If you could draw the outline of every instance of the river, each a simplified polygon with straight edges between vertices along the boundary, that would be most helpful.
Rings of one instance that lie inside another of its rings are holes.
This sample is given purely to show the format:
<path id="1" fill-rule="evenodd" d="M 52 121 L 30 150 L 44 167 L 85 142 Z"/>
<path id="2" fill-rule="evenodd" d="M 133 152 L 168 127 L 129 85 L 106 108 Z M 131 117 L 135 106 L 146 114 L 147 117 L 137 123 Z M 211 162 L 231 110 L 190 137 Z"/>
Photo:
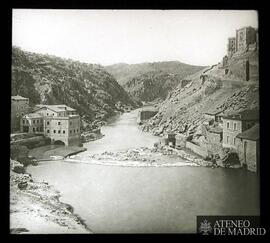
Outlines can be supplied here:
<path id="1" fill-rule="evenodd" d="M 94 233 L 193 233 L 196 229 L 196 215 L 259 215 L 259 180 L 256 174 L 244 170 L 232 169 L 196 167 L 150 167 L 144 168 L 111 166 L 77 163 L 69 163 L 62 161 L 41 162 L 38 166 L 29 166 L 28 171 L 35 179 L 47 181 L 62 193 L 61 200 L 72 205 L 75 213 L 79 214 Z M 141 147 L 151 147 L 158 138 L 142 131 L 136 125 L 136 110 L 113 118 L 106 126 L 102 127 L 102 131 L 105 135 L 102 139 L 84 144 L 88 151 L 83 152 L 84 156 L 93 153 L 100 153 L 106 151 L 118 151 L 130 148 Z"/>

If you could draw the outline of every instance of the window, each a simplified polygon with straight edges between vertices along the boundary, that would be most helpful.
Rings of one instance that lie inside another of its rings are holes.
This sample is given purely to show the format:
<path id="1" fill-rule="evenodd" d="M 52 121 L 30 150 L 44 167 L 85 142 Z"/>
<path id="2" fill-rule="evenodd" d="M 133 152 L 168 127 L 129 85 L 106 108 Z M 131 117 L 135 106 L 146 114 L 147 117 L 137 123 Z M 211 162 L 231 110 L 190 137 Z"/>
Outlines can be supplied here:
<path id="1" fill-rule="evenodd" d="M 33 128 L 33 132 L 35 132 L 35 128 Z"/>
<path id="2" fill-rule="evenodd" d="M 74 128 L 74 133 L 76 133 L 75 129 Z"/>
<path id="3" fill-rule="evenodd" d="M 33 124 L 35 124 L 35 120 L 33 120 Z"/>
<path id="4" fill-rule="evenodd" d="M 58 125 L 61 125 L 61 122 L 58 122 Z"/>
<path id="5" fill-rule="evenodd" d="M 227 136 L 227 144 L 229 144 L 229 136 Z"/>
<path id="6" fill-rule="evenodd" d="M 50 124 L 48 120 L 47 123 L 48 126 Z"/>
<path id="7" fill-rule="evenodd" d="M 37 123 L 39 123 L 39 120 L 37 120 Z"/>
<path id="8" fill-rule="evenodd" d="M 49 113 L 47 113 L 47 116 L 49 116 Z"/>
<path id="9" fill-rule="evenodd" d="M 54 133 L 56 133 L 56 130 L 54 130 Z"/>
<path id="10" fill-rule="evenodd" d="M 65 134 L 65 130 L 63 130 L 63 134 Z"/>
<path id="11" fill-rule="evenodd" d="M 25 124 L 25 120 L 23 120 L 23 124 Z"/>
<path id="12" fill-rule="evenodd" d="M 54 116 L 54 112 L 52 115 Z"/>
<path id="13" fill-rule="evenodd" d="M 39 131 L 39 127 L 38 128 L 37 126 L 36 131 Z"/>
<path id="14" fill-rule="evenodd" d="M 72 125 L 72 122 L 70 120 L 70 125 Z"/>
<path id="15" fill-rule="evenodd" d="M 79 132 L 79 129 L 77 129 L 77 132 Z"/>
<path id="16" fill-rule="evenodd" d="M 72 130 L 70 130 L 70 134 L 72 134 Z"/>
<path id="17" fill-rule="evenodd" d="M 229 129 L 229 125 L 230 125 L 228 121 L 227 123 L 227 129 Z"/>
<path id="18" fill-rule="evenodd" d="M 234 123 L 234 130 L 237 130 L 237 123 Z"/>
<path id="19" fill-rule="evenodd" d="M 233 145 L 237 144 L 236 143 L 236 138 L 234 138 L 233 141 Z"/>
<path id="20" fill-rule="evenodd" d="M 59 135 L 61 132 L 61 130 L 58 130 Z"/>
<path id="21" fill-rule="evenodd" d="M 50 133 L 50 130 L 47 130 L 47 133 Z"/>

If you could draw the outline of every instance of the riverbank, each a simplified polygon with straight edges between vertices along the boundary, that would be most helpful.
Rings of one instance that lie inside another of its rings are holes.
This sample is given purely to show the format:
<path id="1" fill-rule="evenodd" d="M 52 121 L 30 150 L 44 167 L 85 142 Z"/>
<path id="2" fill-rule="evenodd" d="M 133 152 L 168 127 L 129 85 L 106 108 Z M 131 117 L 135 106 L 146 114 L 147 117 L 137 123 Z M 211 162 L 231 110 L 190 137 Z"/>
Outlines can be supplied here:
<path id="1" fill-rule="evenodd" d="M 72 146 L 54 145 L 45 145 L 47 146 L 43 146 L 35 148 L 29 151 L 29 156 L 34 158 L 37 160 L 46 160 L 61 159 L 87 150 L 86 148 L 82 147 Z"/>
<path id="2" fill-rule="evenodd" d="M 73 213 L 73 210 L 71 206 L 60 201 L 60 193 L 45 181 L 39 182 L 33 180 L 30 174 L 24 173 L 24 169 L 18 170 L 18 168 L 23 168 L 19 162 L 11 160 L 10 182 L 10 232 L 13 234 L 34 234 L 36 233 L 41 234 L 50 232 L 58 234 L 65 233 L 92 233 L 90 229 L 86 226 L 81 218 Z M 21 173 L 16 173 L 15 171 L 19 172 Z"/>

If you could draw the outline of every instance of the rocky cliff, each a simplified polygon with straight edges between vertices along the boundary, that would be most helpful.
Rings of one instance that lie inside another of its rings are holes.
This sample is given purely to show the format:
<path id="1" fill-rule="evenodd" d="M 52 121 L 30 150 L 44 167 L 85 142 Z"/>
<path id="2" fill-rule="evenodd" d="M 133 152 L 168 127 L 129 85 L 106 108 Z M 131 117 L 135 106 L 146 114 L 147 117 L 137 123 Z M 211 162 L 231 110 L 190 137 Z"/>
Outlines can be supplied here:
<path id="1" fill-rule="evenodd" d="M 39 103 L 44 104 L 65 104 L 76 109 L 83 118 L 84 121 L 91 122 L 97 120 L 102 120 L 112 115 L 118 111 L 124 111 L 124 109 L 136 107 L 136 103 L 132 99 L 126 92 L 117 82 L 114 77 L 107 72 L 103 67 L 99 65 L 82 63 L 80 62 L 48 55 L 43 55 L 34 53 L 26 52 L 16 47 L 12 47 L 12 95 L 19 95 L 30 98 L 30 103 L 35 104 Z"/>

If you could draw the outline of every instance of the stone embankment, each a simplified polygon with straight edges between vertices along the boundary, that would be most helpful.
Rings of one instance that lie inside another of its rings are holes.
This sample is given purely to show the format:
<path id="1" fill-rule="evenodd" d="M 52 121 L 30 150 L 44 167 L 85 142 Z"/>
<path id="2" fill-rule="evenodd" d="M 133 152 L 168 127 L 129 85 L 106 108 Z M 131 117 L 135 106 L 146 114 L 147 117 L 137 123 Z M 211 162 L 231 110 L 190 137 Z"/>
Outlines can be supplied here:
<path id="1" fill-rule="evenodd" d="M 60 193 L 45 181 L 39 182 L 33 180 L 30 174 L 26 174 L 24 171 L 24 167 L 17 161 L 11 160 L 10 183 L 10 232 L 13 234 L 28 233 L 33 234 L 37 233 L 40 234 L 49 232 L 58 234 L 65 233 L 92 233 L 90 229 L 86 226 L 81 218 L 73 213 L 73 208 L 69 205 L 59 201 Z"/>

